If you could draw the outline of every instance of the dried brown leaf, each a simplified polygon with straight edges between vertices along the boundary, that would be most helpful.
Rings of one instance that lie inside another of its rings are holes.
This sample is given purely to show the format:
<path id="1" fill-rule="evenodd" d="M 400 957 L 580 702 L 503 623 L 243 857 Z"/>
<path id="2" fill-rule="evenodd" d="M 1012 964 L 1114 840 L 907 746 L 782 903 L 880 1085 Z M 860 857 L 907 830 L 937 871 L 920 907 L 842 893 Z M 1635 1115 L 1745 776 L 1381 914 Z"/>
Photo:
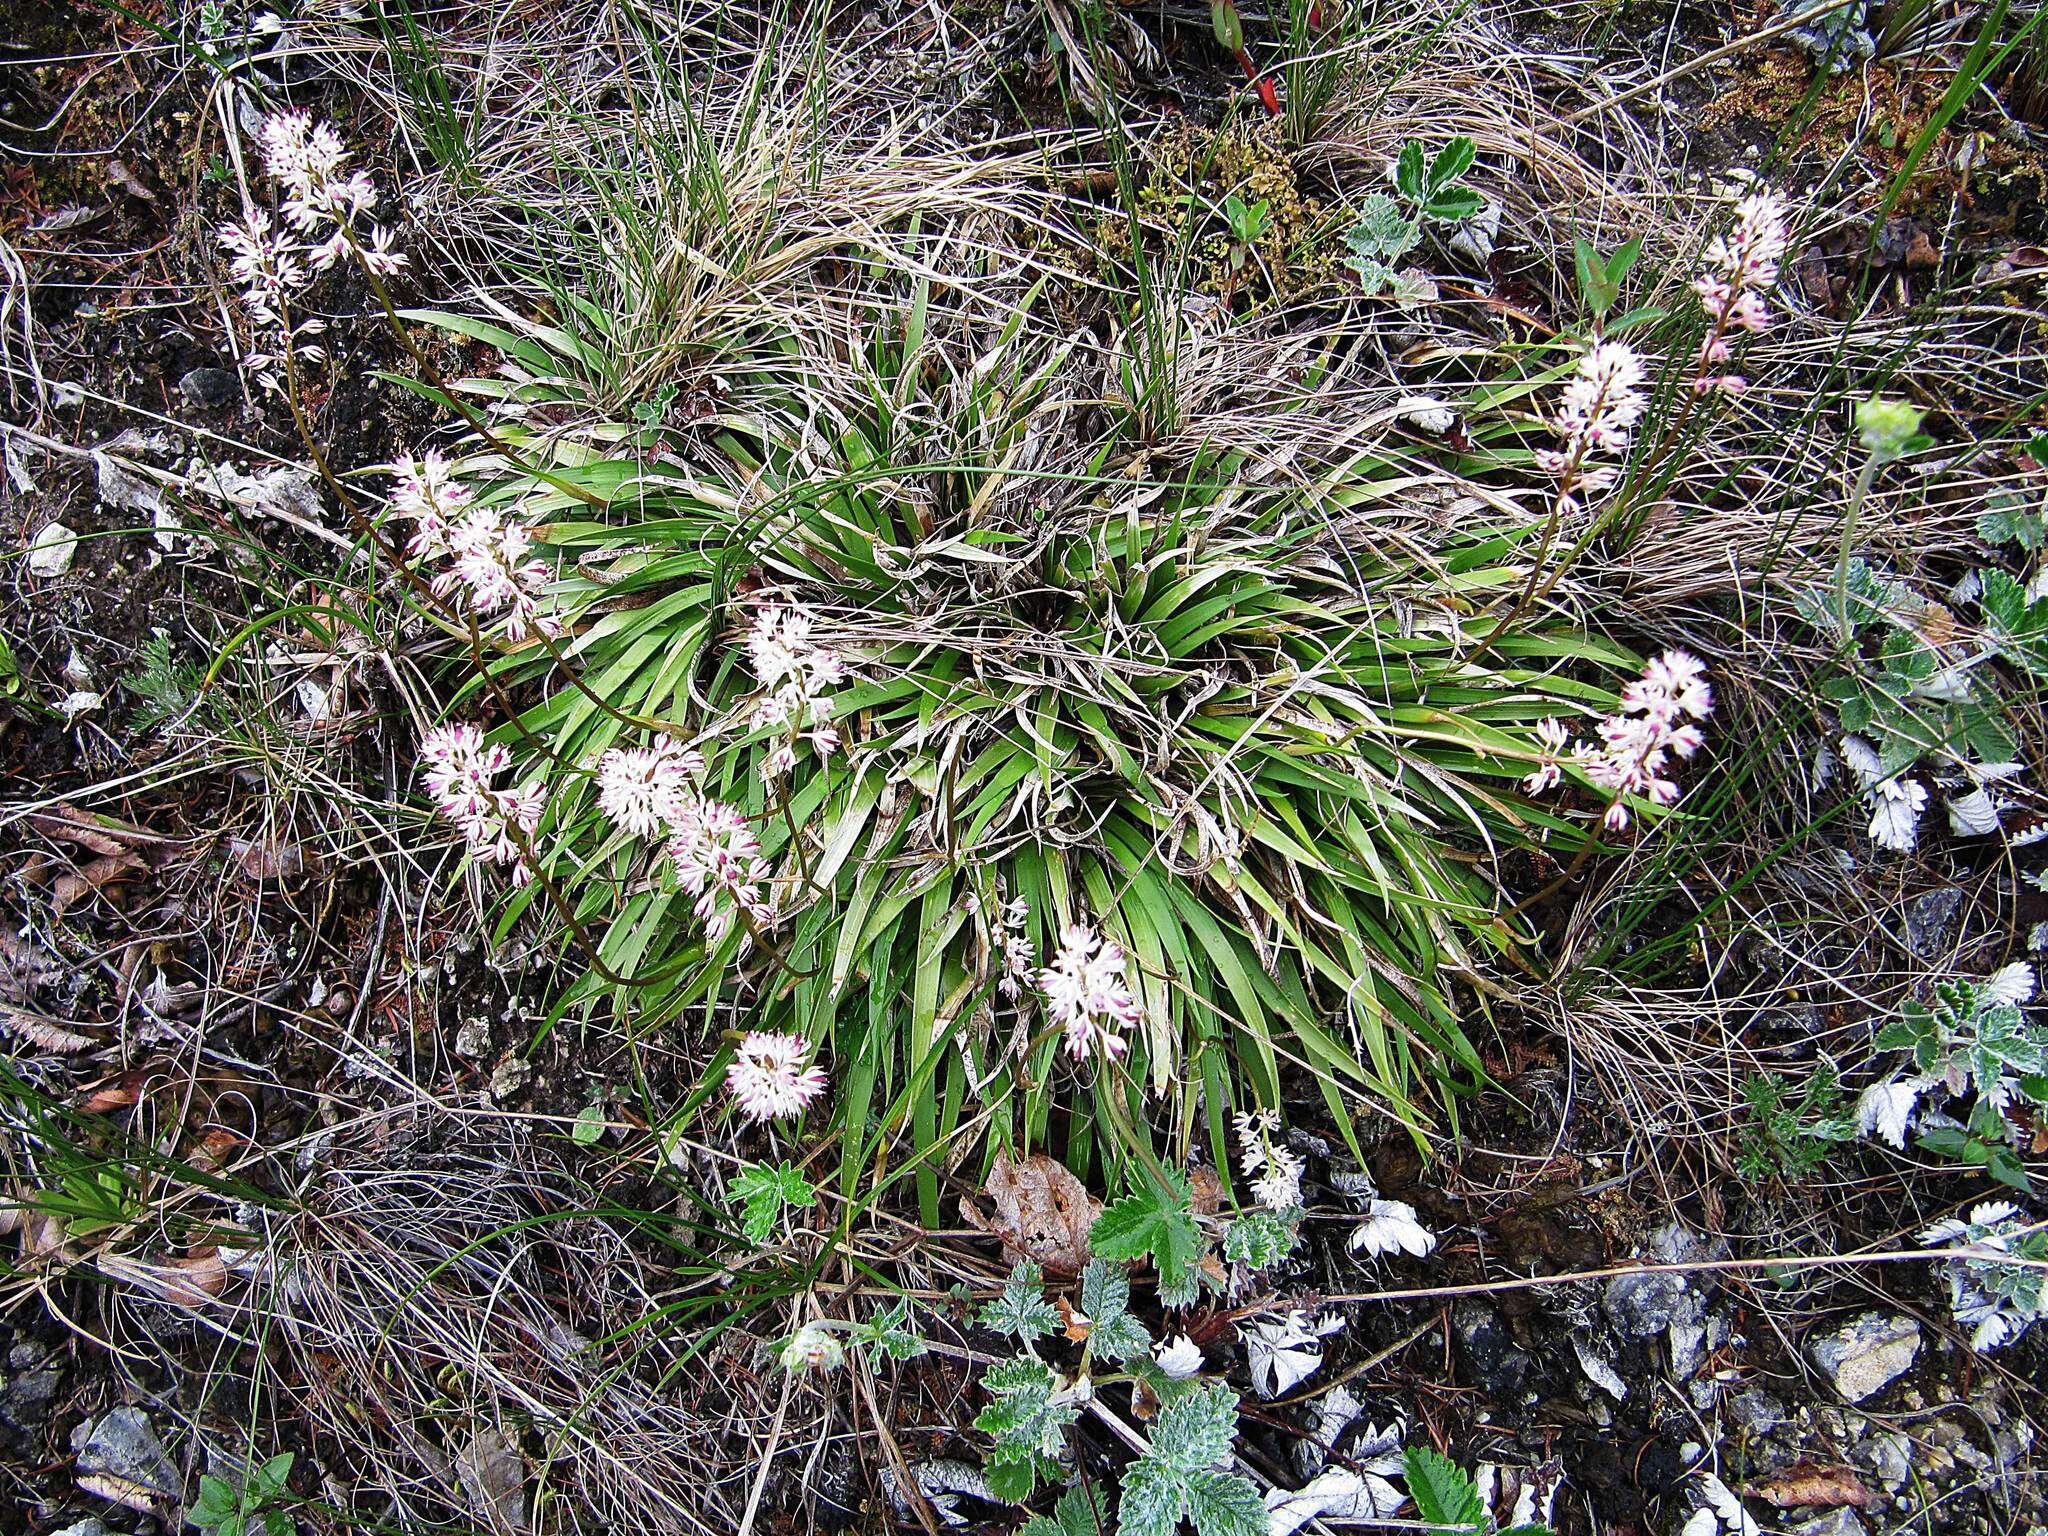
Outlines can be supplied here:
<path id="1" fill-rule="evenodd" d="M 64 802 L 47 812 L 40 812 L 28 817 L 29 825 L 52 839 L 77 843 L 102 856 L 115 855 L 136 842 L 155 842 L 161 840 L 140 829 L 83 811 Z"/>
<path id="2" fill-rule="evenodd" d="M 1056 1273 L 1077 1275 L 1090 1259 L 1089 1230 L 1101 1208 L 1074 1174 L 1054 1159 L 1036 1152 L 1019 1161 L 1000 1157 L 991 1171 L 985 1194 L 994 1207 L 992 1215 L 974 1200 L 962 1200 L 962 1214 L 969 1224 L 1000 1239 L 1011 1257 L 1029 1259 Z"/>
<path id="3" fill-rule="evenodd" d="M 62 1218 L 31 1207 L 19 1208 L 18 1230 L 21 1255 L 25 1261 L 52 1256 L 62 1261 L 73 1257 L 66 1248 L 67 1227 Z"/>
<path id="4" fill-rule="evenodd" d="M 46 1016 L 7 1004 L 0 1004 L 0 1028 L 25 1040 L 39 1049 L 60 1053 L 78 1052 L 94 1048 L 103 1042 L 90 1036 L 74 1032 Z"/>
<path id="5" fill-rule="evenodd" d="M 107 886 L 144 870 L 147 866 L 130 852 L 118 851 L 113 854 L 94 859 L 82 869 L 60 876 L 52 886 L 51 909 L 53 918 L 60 920 L 72 905 L 91 894 L 103 892 Z"/>
<path id="6" fill-rule="evenodd" d="M 1808 1508 L 1869 1507 L 1877 1497 L 1854 1470 L 1845 1466 L 1802 1461 L 1750 1486 L 1749 1492 L 1777 1508 Z"/>
<path id="7" fill-rule="evenodd" d="M 255 883 L 293 879 L 318 870 L 317 856 L 309 854 L 302 844 L 275 837 L 259 840 L 233 839 L 230 844 L 230 853 L 240 873 Z"/>
<path id="8" fill-rule="evenodd" d="M 455 1468 L 464 1488 L 475 1505 L 494 1518 L 491 1524 L 498 1529 L 524 1533 L 532 1528 L 527 1512 L 526 1486 L 529 1479 L 529 1467 L 517 1444 L 493 1425 L 480 1426 L 455 1455 Z"/>
<path id="9" fill-rule="evenodd" d="M 101 1255 L 97 1267 L 109 1277 L 140 1286 L 177 1305 L 195 1308 L 207 1305 L 225 1286 L 228 1271 L 216 1251 L 208 1249 L 201 1253 L 163 1263 L 154 1263 L 116 1254 Z"/>
<path id="10" fill-rule="evenodd" d="M 111 157 L 105 163 L 104 168 L 108 181 L 139 201 L 154 204 L 158 201 L 156 194 L 142 182 L 123 160 Z"/>
<path id="11" fill-rule="evenodd" d="M 122 1073 L 93 1087 L 79 1106 L 81 1112 L 98 1114 L 134 1106 L 140 1099 L 146 1075 L 138 1070 Z"/>
<path id="12" fill-rule="evenodd" d="M 104 207 L 93 208 L 71 203 L 58 208 L 34 221 L 30 226 L 30 232 L 41 235 L 54 234 L 89 224 L 106 215 L 109 210 Z"/>
<path id="13" fill-rule="evenodd" d="M 197 1145 L 187 1151 L 185 1160 L 193 1167 L 203 1172 L 216 1172 L 227 1164 L 233 1154 L 242 1144 L 243 1138 L 234 1132 L 221 1127 L 215 1127 L 204 1134 Z"/>

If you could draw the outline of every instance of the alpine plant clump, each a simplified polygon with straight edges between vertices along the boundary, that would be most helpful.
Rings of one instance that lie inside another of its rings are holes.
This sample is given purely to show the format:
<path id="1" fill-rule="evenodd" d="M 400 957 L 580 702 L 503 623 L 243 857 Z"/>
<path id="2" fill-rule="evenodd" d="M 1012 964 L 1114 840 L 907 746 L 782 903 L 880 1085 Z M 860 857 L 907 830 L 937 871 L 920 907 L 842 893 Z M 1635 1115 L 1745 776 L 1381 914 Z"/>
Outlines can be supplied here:
<path id="1" fill-rule="evenodd" d="M 495 802 L 506 761 L 458 803 L 435 797 L 481 858 L 508 865 L 599 957 L 562 1006 L 632 1016 L 637 1029 L 716 1018 L 720 1043 L 707 1067 L 745 1120 L 784 1122 L 829 1102 L 850 1164 L 884 1138 L 933 1154 L 973 1119 L 976 1135 L 1049 1134 L 1054 1102 L 1070 1088 L 1125 1104 L 1201 1086 L 1216 1160 L 1229 1156 L 1233 1110 L 1281 1101 L 1281 1062 L 1305 1062 L 1342 1126 L 1350 1095 L 1389 1103 L 1419 1134 L 1433 1114 L 1418 1086 L 1481 1075 L 1451 978 L 1535 939 L 1481 862 L 1453 846 L 1515 847 L 1577 824 L 1579 813 L 1547 796 L 1568 778 L 1600 797 L 1608 830 L 1673 804 L 1714 703 L 1703 662 L 1679 650 L 1656 656 L 1606 709 L 1588 680 L 1626 660 L 1528 601 L 1476 612 L 1469 596 L 1517 581 L 1488 538 L 1454 539 L 1428 562 L 1329 537 L 1357 470 L 1310 485 L 1267 484 L 1229 453 L 1203 448 L 1162 474 L 1111 430 L 1080 475 L 1047 478 L 1015 468 L 1033 446 L 1098 419 L 1061 393 L 1063 343 L 1026 324 L 976 343 L 969 371 L 876 328 L 864 400 L 829 443 L 796 411 L 698 430 L 610 420 L 592 346 L 551 327 L 508 329 L 448 318 L 449 329 L 500 347 L 503 368 L 460 386 L 494 425 L 459 461 L 425 452 L 396 465 L 389 510 L 501 704 L 519 689 L 519 739 L 549 760 L 544 793 Z M 1619 485 L 1649 402 L 1649 361 L 1624 341 L 1593 337 L 1546 418 L 1554 522 Z M 1753 328 L 1786 244 L 1763 201 L 1708 256 L 1721 330 Z M 1286 1151 L 1268 1138 L 1240 1149 L 1270 1201 L 1287 1193 Z"/>

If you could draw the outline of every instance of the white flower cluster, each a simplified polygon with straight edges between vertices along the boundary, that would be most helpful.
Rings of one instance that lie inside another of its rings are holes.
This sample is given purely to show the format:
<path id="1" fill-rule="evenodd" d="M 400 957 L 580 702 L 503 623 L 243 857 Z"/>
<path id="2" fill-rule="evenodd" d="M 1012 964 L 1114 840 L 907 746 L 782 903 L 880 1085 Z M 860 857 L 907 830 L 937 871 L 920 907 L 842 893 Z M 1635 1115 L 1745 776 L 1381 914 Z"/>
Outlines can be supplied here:
<path id="1" fill-rule="evenodd" d="M 1604 340 L 1588 348 L 1561 394 L 1550 424 L 1563 443 L 1560 448 L 1539 451 L 1535 458 L 1539 466 L 1559 481 L 1559 511 L 1569 515 L 1588 493 L 1611 488 L 1619 474 L 1616 464 L 1595 461 L 1595 455 L 1618 457 L 1626 452 L 1634 426 L 1642 416 L 1646 402 L 1641 390 L 1645 367 L 1639 354 L 1625 343 Z"/>
<path id="2" fill-rule="evenodd" d="M 752 708 L 752 724 L 758 729 L 786 731 L 786 737 L 769 750 L 762 764 L 763 779 L 771 783 L 788 774 L 796 765 L 798 740 L 803 738 L 822 759 L 838 749 L 840 734 L 830 723 L 833 705 L 828 693 L 847 678 L 845 663 L 837 653 L 812 641 L 815 617 L 801 608 L 768 606 L 758 611 L 744 641 L 750 662 L 765 691 Z"/>
<path id="3" fill-rule="evenodd" d="M 222 225 L 216 232 L 247 311 L 265 342 L 243 357 L 243 365 L 265 388 L 280 388 L 280 369 L 288 356 L 317 361 L 324 354 L 316 339 L 324 329 L 318 318 L 291 321 L 287 307 L 290 296 L 353 249 L 368 270 L 381 277 L 396 274 L 407 262 L 394 248 L 390 230 L 369 221 L 379 197 L 368 173 L 348 170 L 349 155 L 335 129 L 300 110 L 283 110 L 262 118 L 256 136 L 264 167 L 283 192 L 281 224 L 269 211 L 249 203 L 239 221 Z"/>
<path id="4" fill-rule="evenodd" d="M 772 874 L 749 819 L 736 807 L 708 796 L 701 787 L 706 758 L 663 733 L 645 745 L 612 747 L 599 757 L 594 772 L 598 808 L 620 831 L 632 838 L 661 841 L 680 888 L 695 899 L 693 910 L 713 945 L 725 938 L 741 915 L 756 933 L 776 921 L 766 890 Z M 522 883 L 534 876 L 525 854 L 546 806 L 545 789 L 537 782 L 509 791 L 494 786 L 514 761 L 505 746 L 489 743 L 475 726 L 440 727 L 423 738 L 420 749 L 423 783 L 443 815 L 460 827 L 481 861 L 510 863 Z M 827 1075 L 813 1063 L 811 1042 L 801 1034 L 754 1031 L 742 1036 L 724 1081 L 741 1114 L 755 1122 L 796 1116 L 825 1089 Z M 455 551 L 480 513 L 471 491 L 454 477 L 446 460 L 432 453 L 398 466 L 393 506 L 416 525 L 409 553 L 421 559 Z M 837 679 L 835 667 L 807 658 L 801 662 L 806 679 Z M 1006 924 L 1020 928 L 1025 910 L 1017 902 L 1005 911 Z M 804 638 L 778 626 L 783 639 Z"/>
<path id="5" fill-rule="evenodd" d="M 1125 977 L 1126 957 L 1120 947 L 1087 924 L 1078 921 L 1062 928 L 1059 945 L 1048 965 L 1037 973 L 1036 984 L 1044 999 L 1048 1017 L 1062 1028 L 1069 1054 L 1077 1060 L 1085 1059 L 1098 1047 L 1111 1059 L 1120 1058 L 1129 1047 L 1123 1033 L 1142 1018 L 1142 1010 Z"/>
<path id="6" fill-rule="evenodd" d="M 1680 787 L 1664 773 L 1671 757 L 1690 758 L 1704 742 L 1703 732 L 1689 721 L 1704 720 L 1713 710 L 1713 698 L 1704 663 L 1684 651 L 1668 651 L 1646 663 L 1642 676 L 1623 691 L 1620 710 L 1598 722 L 1597 741 L 1571 746 L 1569 729 L 1555 719 L 1541 721 L 1537 728 L 1540 753 L 1537 768 L 1522 781 L 1525 791 L 1534 795 L 1557 786 L 1567 757 L 1577 763 L 1590 781 L 1613 797 L 1603 823 L 1616 832 L 1627 827 L 1630 815 L 1624 796 L 1638 795 L 1660 806 L 1676 802 Z"/>
<path id="7" fill-rule="evenodd" d="M 1242 1170 L 1248 1176 L 1254 1175 L 1250 1190 L 1261 1205 L 1278 1213 L 1301 1207 L 1303 1162 L 1294 1152 L 1274 1140 L 1282 1122 L 1276 1110 L 1265 1108 L 1233 1116 Z"/>
<path id="8" fill-rule="evenodd" d="M 843 1344 L 830 1330 L 813 1322 L 798 1329 L 783 1343 L 778 1359 L 784 1369 L 793 1373 L 808 1371 L 828 1372 L 844 1364 L 845 1352 Z"/>
<path id="9" fill-rule="evenodd" d="M 478 727 L 466 725 L 443 726 L 429 732 L 420 742 L 421 780 L 441 815 L 460 829 L 478 861 L 511 865 L 515 882 L 526 883 L 533 874 L 524 852 L 538 826 L 546 805 L 546 787 L 536 780 L 511 790 L 494 787 L 496 779 L 513 765 L 510 752 L 500 744 L 487 743 Z"/>
<path id="10" fill-rule="evenodd" d="M 755 929 L 772 925 L 775 912 L 764 891 L 771 874 L 750 821 L 736 807 L 704 795 L 698 781 L 706 766 L 702 754 L 661 734 L 649 746 L 611 748 L 600 757 L 596 773 L 599 809 L 626 835 L 641 839 L 666 838 L 666 854 L 684 891 L 695 898 L 694 911 L 714 944 L 725 937 L 737 916 L 744 914 Z"/>
<path id="11" fill-rule="evenodd" d="M 1029 914 L 1029 904 L 1021 895 L 1005 903 L 1000 910 L 997 940 L 1003 963 L 1003 973 L 997 984 L 999 992 L 1013 1001 L 1018 998 L 1030 980 L 1036 957 L 1034 944 L 1025 929 Z"/>
<path id="12" fill-rule="evenodd" d="M 774 923 L 774 909 L 763 891 L 771 873 L 749 822 L 737 808 L 722 801 L 693 797 L 678 803 L 667 852 L 683 890 L 696 898 L 694 910 L 713 943 L 722 939 L 731 927 L 735 914 L 743 913 L 757 929 Z"/>
<path id="13" fill-rule="evenodd" d="M 826 1087 L 827 1078 L 821 1067 L 806 1064 L 812 1050 L 805 1035 L 754 1031 L 741 1038 L 734 1060 L 727 1069 L 727 1086 L 739 1110 L 754 1122 L 797 1116 Z"/>
<path id="14" fill-rule="evenodd" d="M 654 838 L 683 819 L 683 808 L 696 794 L 694 783 L 706 767 L 702 753 L 685 748 L 665 734 L 659 734 L 648 747 L 609 749 L 599 760 L 597 775 L 600 810 L 630 837 Z"/>
<path id="15" fill-rule="evenodd" d="M 1763 331 L 1770 324 L 1766 297 L 1779 280 L 1780 266 L 1790 244 L 1788 211 L 1783 199 L 1773 192 L 1759 192 L 1743 198 L 1737 205 L 1735 226 L 1727 237 L 1713 239 L 1704 254 L 1705 269 L 1692 285 L 1707 310 L 1709 325 L 1699 353 L 1700 373 L 1693 386 L 1703 391 L 1741 392 L 1747 383 L 1741 375 L 1709 371 L 1730 359 L 1730 333 Z"/>
<path id="16" fill-rule="evenodd" d="M 435 595 L 458 600 L 472 615 L 502 623 L 503 637 L 515 644 L 534 634 L 558 637 L 566 628 L 550 610 L 547 590 L 555 575 L 546 561 L 534 557 L 531 531 L 508 510 L 480 502 L 468 486 L 455 477 L 449 460 L 431 449 L 418 459 L 407 457 L 389 467 L 396 483 L 387 501 L 392 511 L 414 524 L 406 550 L 414 560 L 441 560 L 443 566 L 430 579 Z"/>

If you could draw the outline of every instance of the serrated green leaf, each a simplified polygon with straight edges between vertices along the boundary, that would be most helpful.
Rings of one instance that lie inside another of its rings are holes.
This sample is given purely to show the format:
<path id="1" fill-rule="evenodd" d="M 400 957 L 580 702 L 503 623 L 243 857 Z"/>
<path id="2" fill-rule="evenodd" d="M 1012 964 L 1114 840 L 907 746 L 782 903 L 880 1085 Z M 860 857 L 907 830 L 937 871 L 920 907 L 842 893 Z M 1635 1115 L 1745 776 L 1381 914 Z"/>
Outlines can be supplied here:
<path id="1" fill-rule="evenodd" d="M 1461 179 L 1476 161 L 1476 144 L 1470 136 L 1459 135 L 1448 140 L 1432 159 L 1428 169 L 1427 184 L 1432 194 L 1446 189 Z"/>
<path id="2" fill-rule="evenodd" d="M 1412 1446 L 1404 1452 L 1404 1464 L 1408 1490 L 1416 1505 L 1419 1518 L 1439 1533 L 1466 1533 L 1484 1530 L 1489 1523 L 1474 1480 L 1454 1463 L 1428 1446 Z"/>
<path id="3" fill-rule="evenodd" d="M 1120 1488 L 1118 1515 L 1119 1536 L 1173 1536 L 1187 1507 L 1187 1480 L 1184 1470 L 1150 1457 L 1141 1457 L 1126 1470 Z"/>
<path id="4" fill-rule="evenodd" d="M 1410 202 L 1421 203 L 1430 189 L 1423 148 L 1420 143 L 1411 140 L 1404 144 L 1397 157 L 1394 180 L 1397 188 Z"/>
<path id="5" fill-rule="evenodd" d="M 896 1360 L 906 1360 L 925 1354 L 927 1347 L 926 1341 L 910 1324 L 908 1299 L 899 1299 L 895 1304 L 853 1330 L 848 1338 L 850 1343 L 869 1347 Z"/>
<path id="6" fill-rule="evenodd" d="M 1019 1536 L 1101 1536 L 1115 1528 L 1110 1522 L 1110 1511 L 1105 1501 L 1099 1512 L 1091 1500 L 1089 1488 L 1075 1487 L 1063 1492 L 1051 1516 L 1034 1516 L 1022 1529 Z M 1099 1483 L 1092 1485 L 1097 1498 L 1106 1498 L 1104 1486 Z"/>
<path id="7" fill-rule="evenodd" d="M 1093 1354 L 1116 1362 L 1148 1353 L 1152 1342 L 1144 1326 L 1128 1312 L 1129 1280 L 1098 1257 L 1090 1262 L 1081 1275 L 1081 1308 L 1090 1320 L 1089 1348 Z"/>
<path id="8" fill-rule="evenodd" d="M 1991 544 L 2011 544 L 2030 551 L 2041 548 L 2044 540 L 2044 510 L 2027 499 L 2015 497 L 1980 514 L 1977 523 L 1978 537 Z"/>
<path id="9" fill-rule="evenodd" d="M 1071 1403 L 1053 1401 L 1056 1382 L 1050 1370 L 1039 1361 L 1021 1358 L 999 1363 L 985 1371 L 982 1384 L 994 1399 L 975 1417 L 975 1427 L 994 1441 L 987 1458 L 990 1475 L 998 1465 L 1023 1465 L 1028 1475 L 1020 1498 L 1027 1495 L 1039 1469 L 1049 1463 L 1061 1446 L 1063 1432 L 1079 1412 Z"/>
<path id="10" fill-rule="evenodd" d="M 733 1177 L 730 1196 L 741 1205 L 743 1231 L 749 1241 L 757 1245 L 766 1243 L 772 1235 L 777 1221 L 785 1209 L 809 1208 L 815 1204 L 815 1191 L 803 1175 L 785 1160 L 776 1164 L 753 1164 L 745 1166 Z"/>
<path id="11" fill-rule="evenodd" d="M 1207 1468 L 1187 1473 L 1184 1486 L 1186 1516 L 1194 1526 L 1198 1536 L 1262 1536 L 1270 1529 L 1267 1511 L 1258 1490 L 1248 1478 L 1236 1473 Z"/>
<path id="12" fill-rule="evenodd" d="M 1025 1342 L 1051 1335 L 1059 1330 L 1060 1320 L 1056 1308 L 1043 1296 L 1043 1278 L 1041 1268 L 1032 1261 L 1019 1261 L 1012 1269 L 1001 1296 L 983 1307 L 978 1319 L 982 1325 L 1000 1333 L 1012 1335 Z"/>
<path id="13" fill-rule="evenodd" d="M 1346 244 L 1355 259 L 1389 267 L 1414 248 L 1420 238 L 1418 226 L 1391 197 L 1375 192 L 1361 200 L 1354 222 L 1346 234 Z"/>
<path id="14" fill-rule="evenodd" d="M 1239 1401 L 1238 1395 L 1218 1382 L 1203 1382 L 1182 1399 L 1161 1405 L 1149 1454 L 1184 1469 L 1211 1467 L 1229 1456 L 1234 1445 Z"/>
<path id="15" fill-rule="evenodd" d="M 1023 1457 L 1014 1460 L 992 1461 L 984 1467 L 984 1475 L 991 1492 L 996 1498 L 1013 1504 L 1023 1502 L 1035 1490 L 1038 1474 L 1038 1464 L 1035 1457 Z"/>
<path id="16" fill-rule="evenodd" d="M 1484 200 L 1480 193 L 1467 188 L 1452 188 L 1431 195 L 1422 207 L 1427 216 L 1440 222 L 1453 223 L 1470 219 L 1478 213 L 1484 205 Z"/>
<path id="17" fill-rule="evenodd" d="M 1097 1255 L 1110 1260 L 1135 1260 L 1151 1257 L 1163 1283 L 1175 1283 L 1198 1258 L 1202 1241 L 1190 1209 L 1191 1191 L 1183 1175 L 1168 1170 L 1171 1187 L 1163 1187 L 1151 1176 L 1144 1177 L 1141 1188 L 1106 1207 L 1090 1229 L 1091 1248 Z"/>

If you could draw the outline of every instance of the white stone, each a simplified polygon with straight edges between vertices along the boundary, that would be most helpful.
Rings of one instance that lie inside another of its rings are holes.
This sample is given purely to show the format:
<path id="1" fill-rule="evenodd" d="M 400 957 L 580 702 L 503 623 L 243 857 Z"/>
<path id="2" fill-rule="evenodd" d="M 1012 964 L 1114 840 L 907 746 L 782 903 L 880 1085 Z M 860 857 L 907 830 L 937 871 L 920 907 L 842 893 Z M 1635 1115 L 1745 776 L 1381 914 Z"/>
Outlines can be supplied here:
<path id="1" fill-rule="evenodd" d="M 1807 1357 L 1827 1376 L 1837 1392 L 1847 1401 L 1860 1402 L 1878 1392 L 1913 1366 L 1920 1347 L 1920 1328 L 1915 1320 L 1874 1311 L 1859 1315 L 1843 1326 L 1806 1342 Z"/>
<path id="2" fill-rule="evenodd" d="M 75 558 L 77 547 L 77 535 L 61 522 L 53 521 L 44 525 L 34 536 L 29 546 L 28 565 L 32 575 L 44 578 L 60 577 L 69 570 Z"/>

